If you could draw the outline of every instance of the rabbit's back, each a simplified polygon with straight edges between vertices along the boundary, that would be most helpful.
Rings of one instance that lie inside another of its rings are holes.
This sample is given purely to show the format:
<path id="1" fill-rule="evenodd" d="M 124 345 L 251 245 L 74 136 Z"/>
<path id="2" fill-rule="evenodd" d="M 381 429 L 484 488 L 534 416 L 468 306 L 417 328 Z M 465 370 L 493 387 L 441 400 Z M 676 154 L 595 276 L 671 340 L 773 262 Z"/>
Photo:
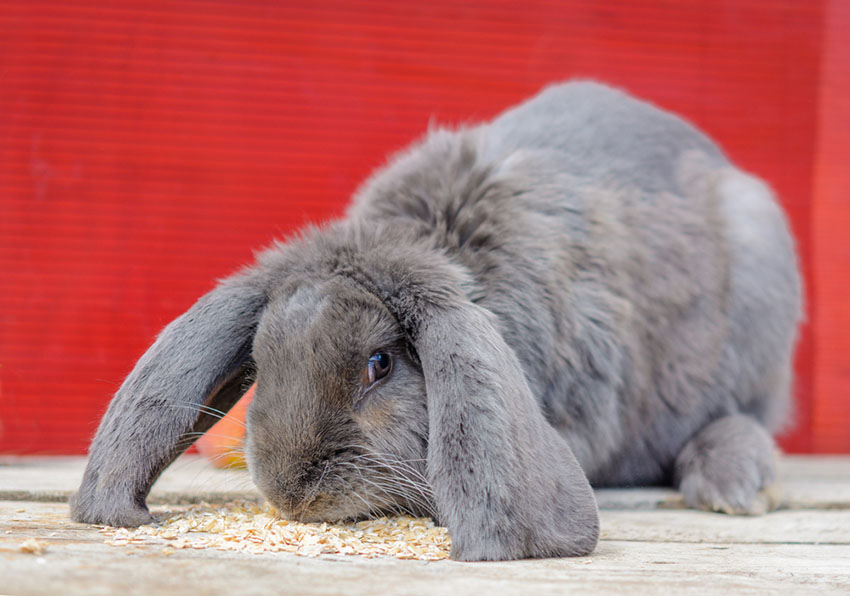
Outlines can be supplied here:
<path id="1" fill-rule="evenodd" d="M 487 126 L 490 147 L 494 154 L 505 153 L 520 149 L 542 149 L 558 151 L 565 170 L 612 183 L 619 182 L 648 191 L 672 190 L 676 185 L 676 165 L 681 155 L 689 151 L 697 151 L 718 165 L 726 162 L 721 150 L 705 135 L 682 118 L 609 86 L 592 82 L 579 81 L 550 86 L 534 97 L 502 114 Z"/>

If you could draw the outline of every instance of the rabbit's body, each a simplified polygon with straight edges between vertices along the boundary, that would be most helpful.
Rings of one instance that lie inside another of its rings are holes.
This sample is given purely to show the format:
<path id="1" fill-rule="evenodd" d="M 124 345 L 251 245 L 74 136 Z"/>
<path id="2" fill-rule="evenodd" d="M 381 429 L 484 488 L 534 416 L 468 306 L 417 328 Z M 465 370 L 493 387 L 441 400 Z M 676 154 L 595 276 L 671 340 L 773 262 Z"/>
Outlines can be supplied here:
<path id="1" fill-rule="evenodd" d="M 549 422 L 562 433 L 594 485 L 643 485 L 672 481 L 673 462 L 686 441 L 711 420 L 738 412 L 751 414 L 773 431 L 788 411 L 791 350 L 800 309 L 800 285 L 793 245 L 782 213 L 763 184 L 734 169 L 711 141 L 682 119 L 594 82 L 555 86 L 479 128 L 456 132 L 438 131 L 364 185 L 351 212 L 352 219 L 410 227 L 463 265 L 477 284 L 470 298 L 498 316 L 506 342 L 518 355 L 531 388 Z"/>
<path id="2" fill-rule="evenodd" d="M 185 446 L 181 433 L 205 430 L 212 421 L 201 403 L 227 409 L 238 396 L 240 384 L 256 370 L 257 394 L 248 418 L 249 465 L 260 489 L 283 510 L 306 519 L 338 519 L 399 507 L 434 513 L 453 531 L 454 556 L 468 560 L 580 554 L 591 551 L 598 535 L 598 519 L 589 485 L 679 484 L 689 505 L 732 512 L 758 512 L 772 506 L 767 490 L 773 479 L 773 444 L 767 432 L 783 421 L 788 408 L 792 350 L 801 303 L 796 257 L 784 216 L 763 184 L 735 169 L 711 142 L 683 120 L 600 84 L 570 83 L 553 87 L 488 124 L 456 131 L 436 130 L 371 178 L 359 192 L 347 218 L 267 250 L 254 267 L 228 280 L 167 328 L 118 392 L 93 442 L 89 467 L 72 509 L 77 520 L 134 525 L 149 518 L 143 501 L 153 479 Z"/>

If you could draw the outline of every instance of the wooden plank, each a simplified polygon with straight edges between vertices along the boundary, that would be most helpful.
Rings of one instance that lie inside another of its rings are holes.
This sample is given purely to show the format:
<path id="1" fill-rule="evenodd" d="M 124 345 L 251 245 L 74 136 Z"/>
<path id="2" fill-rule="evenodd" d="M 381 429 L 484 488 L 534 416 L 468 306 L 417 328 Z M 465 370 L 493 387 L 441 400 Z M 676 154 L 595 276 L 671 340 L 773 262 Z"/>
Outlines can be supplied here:
<path id="1" fill-rule="evenodd" d="M 736 517 L 674 508 L 680 500 L 676 492 L 668 489 L 605 490 L 596 492 L 601 505 L 602 538 L 594 555 L 585 558 L 472 564 L 365 559 L 333 556 L 311 559 L 281 553 L 257 555 L 213 551 L 179 551 L 166 557 L 156 545 L 108 546 L 96 527 L 71 522 L 64 502 L 0 501 L 0 594 L 15 594 L 167 593 L 179 596 L 233 592 L 313 594 L 374 594 L 377 590 L 401 594 L 528 594 L 561 594 L 572 590 L 605 594 L 663 592 L 710 594 L 790 591 L 794 593 L 847 593 L 850 587 L 850 508 L 827 508 L 827 504 L 850 503 L 846 492 L 850 484 L 850 458 L 785 457 L 781 471 L 798 504 L 812 498 L 811 508 L 780 511 L 761 517 Z M 84 466 L 84 458 L 0 459 L 0 485 L 3 491 L 17 490 L 59 498 L 76 488 Z M 215 470 L 199 457 L 185 457 L 168 470 L 157 487 L 159 499 L 194 499 L 217 486 L 228 490 L 248 479 L 247 473 Z M 30 537 L 48 545 L 42 557 L 21 552 L 18 546 Z M 175 506 L 158 505 L 151 508 L 158 516 Z"/>
<path id="2" fill-rule="evenodd" d="M 722 514 L 689 510 L 669 511 L 614 511 L 602 510 L 601 515 L 602 539 L 616 541 L 695 543 L 776 544 L 839 544 L 850 545 L 850 511 L 792 510 L 780 511 L 764 516 L 730 516 Z M 20 502 L 0 501 L 0 519 L 14 535 L 29 529 L 38 533 L 58 531 L 63 533 L 70 532 L 72 537 L 89 536 L 90 526 L 70 522 L 66 504 L 42 502 Z M 166 517 L 176 509 L 173 505 L 152 506 L 153 514 L 160 519 Z"/>
<path id="3" fill-rule="evenodd" d="M 162 474 L 151 491 L 148 502 L 152 504 L 167 503 L 194 503 L 202 501 L 219 501 L 240 498 L 257 499 L 260 495 L 246 470 L 229 470 L 215 468 L 200 456 L 184 455 Z M 85 468 L 86 457 L 26 457 L 0 456 L 0 500 L 64 501 L 78 489 Z"/>
<path id="4" fill-rule="evenodd" d="M 202 457 L 187 455 L 181 457 L 163 474 L 154 487 L 149 498 L 151 504 L 173 503 L 217 502 L 240 498 L 257 499 L 260 495 L 246 470 L 223 470 L 212 467 Z M 850 509 L 850 456 L 825 457 L 786 456 L 782 461 L 780 471 L 785 507 L 792 509 Z M 53 458 L 0 456 L 0 500 L 64 501 L 77 489 L 85 466 L 85 457 L 59 457 Z M 600 509 L 623 510 L 677 509 L 684 507 L 679 492 L 668 488 L 604 489 L 595 491 Z"/>
<path id="5" fill-rule="evenodd" d="M 174 503 L 219 502 L 238 498 L 255 499 L 261 497 L 246 470 L 217 470 L 199 456 L 184 455 L 165 471 L 154 487 L 149 498 L 151 504 Z M 825 457 L 786 456 L 782 461 L 780 471 L 786 508 L 794 509 L 850 509 L 850 456 Z M 0 456 L 0 500 L 64 501 L 77 489 L 85 466 L 85 457 L 59 457 L 53 458 Z M 595 491 L 600 509 L 627 510 L 677 509 L 684 507 L 678 492 L 668 488 L 640 488 L 636 489 L 604 489 Z"/>
<path id="6" fill-rule="evenodd" d="M 789 590 L 793 593 L 845 593 L 850 589 L 849 544 L 753 544 L 725 539 L 714 542 L 674 541 L 604 511 L 602 524 L 614 528 L 590 557 L 493 563 L 422 562 L 330 556 L 313 559 L 280 553 L 257 555 L 211 551 L 180 551 L 164 557 L 159 546 L 110 547 L 94 527 L 68 522 L 64 503 L 26 503 L 0 504 L 0 593 L 22 594 L 163 593 L 194 596 L 217 593 L 265 593 L 374 595 L 377 591 L 398 594 L 528 594 L 563 594 L 572 590 L 605 594 L 664 592 L 710 594 L 774 592 Z M 32 536 L 47 543 L 47 550 L 42 556 L 20 553 L 19 544 Z M 701 514 L 694 512 L 659 512 L 657 527 L 668 525 L 672 514 L 685 521 Z M 812 517 L 811 524 L 847 523 L 820 511 L 797 513 Z"/>
<path id="7" fill-rule="evenodd" d="M 668 511 L 606 511 L 601 512 L 602 538 L 606 540 L 651 542 L 765 544 L 839 544 L 850 545 L 850 510 L 784 510 L 761 516 L 731 516 L 723 514 L 690 510 Z"/>
<path id="8" fill-rule="evenodd" d="M 784 509 L 850 509 L 850 456 L 802 456 L 786 455 L 780 461 L 779 474 Z M 627 510 L 679 509 L 685 507 L 680 494 L 671 488 L 653 488 L 615 489 L 596 490 L 598 504 L 601 509 Z"/>

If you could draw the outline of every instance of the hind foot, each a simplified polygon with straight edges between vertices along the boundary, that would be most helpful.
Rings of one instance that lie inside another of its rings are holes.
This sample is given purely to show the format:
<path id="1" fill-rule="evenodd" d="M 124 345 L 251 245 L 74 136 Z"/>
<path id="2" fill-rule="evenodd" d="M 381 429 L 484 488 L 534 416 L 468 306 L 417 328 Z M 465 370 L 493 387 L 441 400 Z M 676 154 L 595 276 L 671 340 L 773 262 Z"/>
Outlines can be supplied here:
<path id="1" fill-rule="evenodd" d="M 714 421 L 700 431 L 687 443 L 678 456 L 675 465 L 675 479 L 687 505 L 692 508 L 741 515 L 760 515 L 777 508 L 780 502 L 780 491 L 775 483 L 776 473 L 776 448 L 773 440 L 764 427 L 751 417 L 743 415 L 731 415 Z"/>

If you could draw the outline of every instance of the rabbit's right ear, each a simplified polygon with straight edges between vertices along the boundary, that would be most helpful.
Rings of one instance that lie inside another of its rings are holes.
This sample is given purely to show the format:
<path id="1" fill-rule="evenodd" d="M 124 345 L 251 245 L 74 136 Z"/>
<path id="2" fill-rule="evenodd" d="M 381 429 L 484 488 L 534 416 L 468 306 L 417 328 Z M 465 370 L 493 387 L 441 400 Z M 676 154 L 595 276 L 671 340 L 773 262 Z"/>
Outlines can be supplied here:
<path id="1" fill-rule="evenodd" d="M 411 339 L 420 360 L 425 378 L 429 424 L 427 470 L 441 522 L 449 528 L 452 536 L 452 558 L 464 560 L 499 560 L 532 557 L 556 557 L 589 554 L 596 546 L 599 530 L 598 510 L 590 485 L 567 443 L 545 419 L 531 391 L 518 358 L 499 332 L 494 314 L 462 297 L 429 304 L 420 309 Z"/>
<path id="2" fill-rule="evenodd" d="M 89 460 L 79 492 L 71 498 L 71 515 L 76 521 L 122 526 L 135 526 L 152 520 L 145 501 L 152 484 L 163 470 L 218 418 L 208 413 L 215 410 L 226 412 L 242 395 L 252 366 L 251 353 L 254 334 L 267 299 L 255 274 L 247 273 L 231 277 L 202 298 L 189 310 L 166 327 L 151 348 L 144 354 L 112 400 L 92 443 Z"/>

